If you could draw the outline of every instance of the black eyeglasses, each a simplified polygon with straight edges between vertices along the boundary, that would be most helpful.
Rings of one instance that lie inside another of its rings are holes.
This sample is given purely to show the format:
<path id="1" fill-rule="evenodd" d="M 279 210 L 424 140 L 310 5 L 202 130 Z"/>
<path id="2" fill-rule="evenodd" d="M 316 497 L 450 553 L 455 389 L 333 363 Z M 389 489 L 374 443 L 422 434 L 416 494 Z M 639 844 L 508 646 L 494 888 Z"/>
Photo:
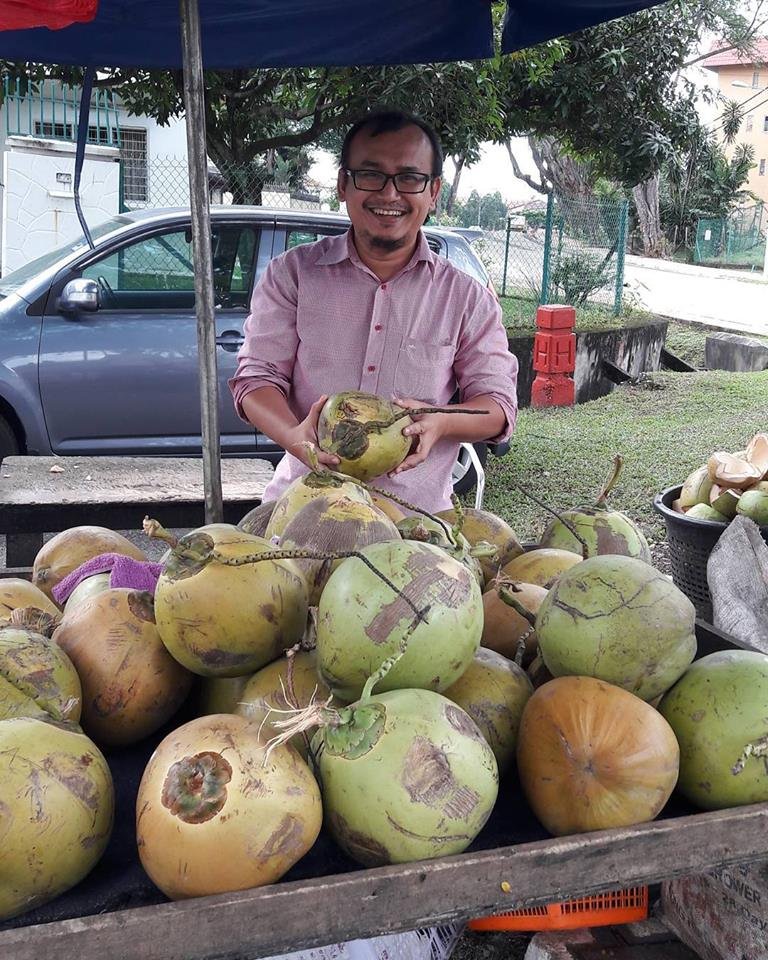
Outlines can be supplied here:
<path id="1" fill-rule="evenodd" d="M 355 188 L 362 191 L 373 192 L 383 190 L 390 179 L 393 183 L 395 188 L 399 193 L 408 194 L 416 194 L 424 192 L 427 186 L 434 178 L 428 174 L 412 172 L 405 172 L 389 175 L 379 171 L 363 169 L 359 170 L 345 169 L 345 173 L 352 177 Z"/>

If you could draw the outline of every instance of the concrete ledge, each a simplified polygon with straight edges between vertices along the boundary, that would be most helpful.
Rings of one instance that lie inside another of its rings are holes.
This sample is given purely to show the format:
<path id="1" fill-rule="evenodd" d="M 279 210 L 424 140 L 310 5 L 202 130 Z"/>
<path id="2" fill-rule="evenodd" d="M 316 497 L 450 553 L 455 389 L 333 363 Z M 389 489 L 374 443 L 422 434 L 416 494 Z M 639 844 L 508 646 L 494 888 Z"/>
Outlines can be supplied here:
<path id="1" fill-rule="evenodd" d="M 768 343 L 746 336 L 733 333 L 714 333 L 707 335 L 705 345 L 705 365 L 709 370 L 717 369 L 738 372 L 759 372 L 768 368 Z"/>

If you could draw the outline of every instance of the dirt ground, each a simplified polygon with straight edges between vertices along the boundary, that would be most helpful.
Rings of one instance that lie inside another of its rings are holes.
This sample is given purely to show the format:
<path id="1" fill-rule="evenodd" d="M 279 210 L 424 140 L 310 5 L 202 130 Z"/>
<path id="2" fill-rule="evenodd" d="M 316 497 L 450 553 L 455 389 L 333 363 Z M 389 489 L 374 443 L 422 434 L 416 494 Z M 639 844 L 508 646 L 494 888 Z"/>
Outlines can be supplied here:
<path id="1" fill-rule="evenodd" d="M 509 932 L 477 932 L 466 930 L 457 943 L 452 956 L 452 960 L 523 960 L 525 952 L 534 934 L 521 934 Z"/>

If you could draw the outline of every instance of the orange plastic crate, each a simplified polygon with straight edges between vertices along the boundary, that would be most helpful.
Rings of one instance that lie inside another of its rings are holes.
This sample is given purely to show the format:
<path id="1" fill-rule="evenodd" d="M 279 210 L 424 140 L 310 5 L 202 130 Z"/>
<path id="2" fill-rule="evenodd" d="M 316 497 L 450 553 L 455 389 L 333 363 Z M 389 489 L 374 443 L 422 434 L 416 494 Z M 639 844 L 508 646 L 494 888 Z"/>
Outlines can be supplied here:
<path id="1" fill-rule="evenodd" d="M 648 918 L 648 886 L 604 893 L 577 899 L 554 903 L 539 907 L 524 908 L 469 920 L 468 927 L 476 931 L 526 931 L 565 930 L 636 922 Z"/>

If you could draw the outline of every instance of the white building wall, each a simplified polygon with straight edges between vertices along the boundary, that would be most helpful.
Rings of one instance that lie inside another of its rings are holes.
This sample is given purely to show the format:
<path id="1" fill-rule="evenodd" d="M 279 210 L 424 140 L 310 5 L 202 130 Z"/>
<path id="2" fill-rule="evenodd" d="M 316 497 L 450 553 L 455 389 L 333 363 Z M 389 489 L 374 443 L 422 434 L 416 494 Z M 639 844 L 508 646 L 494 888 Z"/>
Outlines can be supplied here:
<path id="1" fill-rule="evenodd" d="M 2 239 L 2 275 L 7 273 L 59 246 L 83 236 L 76 211 L 72 194 L 75 145 L 66 142 L 22 137 L 7 137 L 3 160 Z M 120 178 L 117 149 L 88 145 L 81 178 L 80 196 L 84 215 L 89 226 L 94 227 L 118 213 Z"/>

